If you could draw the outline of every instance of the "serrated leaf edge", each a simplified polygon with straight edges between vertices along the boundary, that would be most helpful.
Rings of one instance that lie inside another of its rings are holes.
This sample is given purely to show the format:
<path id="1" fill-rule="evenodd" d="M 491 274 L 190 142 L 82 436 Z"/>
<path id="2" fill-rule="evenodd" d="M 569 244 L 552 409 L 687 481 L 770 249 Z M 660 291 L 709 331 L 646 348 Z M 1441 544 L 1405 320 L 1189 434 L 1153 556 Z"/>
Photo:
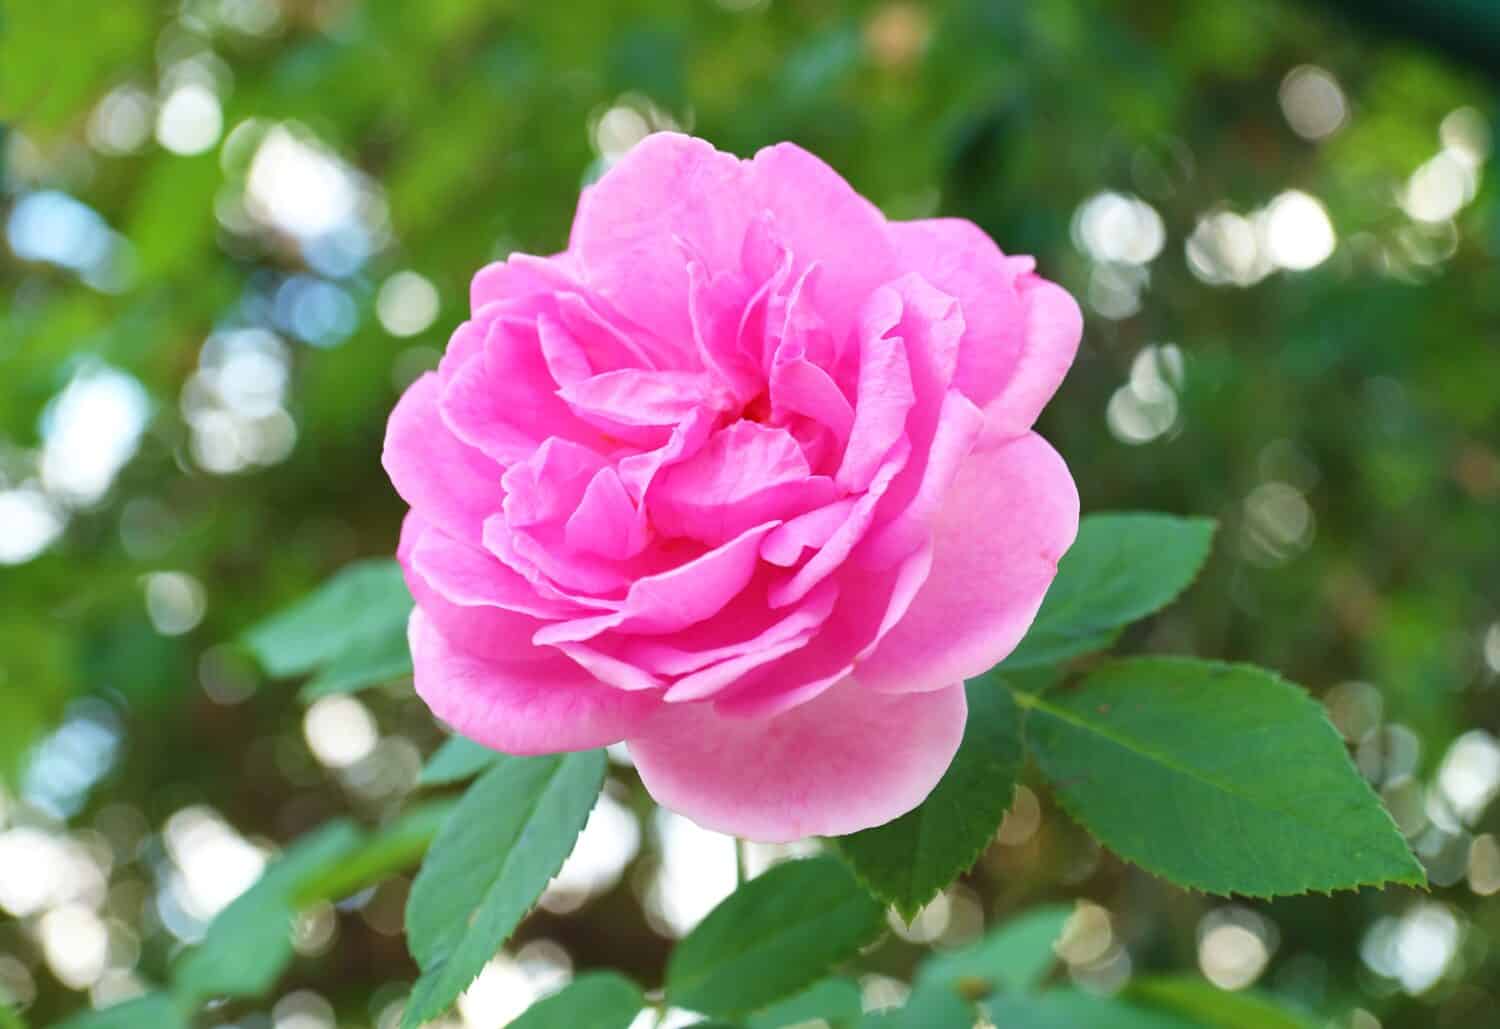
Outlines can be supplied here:
<path id="1" fill-rule="evenodd" d="M 1300 890 L 1281 892 L 1265 892 L 1241 890 L 1223 890 L 1189 877 L 1176 877 L 1152 867 L 1148 863 L 1105 844 L 1101 839 L 1100 844 L 1126 862 L 1178 887 L 1210 896 L 1267 899 L 1317 894 L 1330 897 L 1337 892 L 1398 885 L 1427 890 L 1429 886 L 1421 863 L 1407 845 L 1406 852 L 1415 873 L 1411 876 L 1391 876 L 1335 885 L 1325 888 L 1310 886 Z M 1200 667 L 1206 666 L 1226 670 L 1253 671 L 1295 694 L 1298 702 L 1315 709 L 1318 722 L 1333 736 L 1348 760 L 1347 748 L 1341 735 L 1328 718 L 1326 709 L 1303 688 L 1285 679 L 1273 670 L 1245 662 L 1224 662 L 1184 657 L 1159 657 L 1118 658 L 1101 667 L 1100 672 L 1121 665 L 1144 661 L 1173 662 Z M 1366 779 L 1351 763 L 1351 770 L 1394 834 L 1405 843 L 1405 838 L 1389 811 Z M 1008 685 L 1023 711 L 1022 731 L 1024 740 L 1027 721 L 1031 710 L 1046 703 L 1041 697 Z M 1086 820 L 1064 793 L 1054 788 L 1053 797 L 1075 822 L 1099 839 Z"/>
<path id="2" fill-rule="evenodd" d="M 412 1002 L 424 980 L 434 978 L 448 964 L 449 958 L 459 945 L 455 944 L 440 955 L 432 956 L 430 966 L 423 967 L 418 961 L 421 971 L 407 1000 L 400 1024 L 400 1029 L 418 1029 L 422 1025 L 448 1011 L 456 1001 L 458 996 L 477 979 L 483 968 L 475 972 L 453 997 L 443 1002 L 437 1011 L 424 1011 L 420 1016 L 411 1014 L 417 1009 Z M 542 889 L 515 922 L 517 927 L 535 910 L 545 887 L 545 882 Z M 485 906 L 491 896 L 490 891 L 494 889 L 494 882 L 486 890 L 480 900 L 474 906 L 469 915 L 469 920 L 473 919 L 475 913 Z M 555 876 L 570 855 L 573 848 L 569 849 L 548 873 L 547 882 Z M 604 778 L 607 777 L 607 764 L 601 760 L 599 789 L 602 790 Z M 425 856 L 422 867 L 418 872 L 417 876 L 413 878 L 412 891 L 415 892 L 416 883 L 428 865 Z M 540 804 L 541 796 L 545 794 L 545 790 L 531 803 L 531 812 Z M 479 778 L 493 773 L 496 769 L 492 767 L 485 770 Z M 563 754 L 564 762 L 559 762 L 558 768 L 560 772 L 566 759 L 574 754 Z M 501 871 L 509 864 L 510 858 L 508 855 Z M 502 940 L 496 944 L 496 950 L 506 942 Z M 555 780 L 555 776 L 549 780 L 549 785 Z M 502 876 L 498 873 L 495 878 L 499 880 Z M 579 825 L 579 833 L 581 834 L 583 826 Z M 576 847 L 577 836 L 575 834 L 574 847 Z M 429 848 L 428 857 L 432 852 L 432 848 Z M 589 805 L 592 812 L 593 805 Z M 416 960 L 415 953 L 412 959 Z M 437 842 L 436 837 L 433 842 Z"/>

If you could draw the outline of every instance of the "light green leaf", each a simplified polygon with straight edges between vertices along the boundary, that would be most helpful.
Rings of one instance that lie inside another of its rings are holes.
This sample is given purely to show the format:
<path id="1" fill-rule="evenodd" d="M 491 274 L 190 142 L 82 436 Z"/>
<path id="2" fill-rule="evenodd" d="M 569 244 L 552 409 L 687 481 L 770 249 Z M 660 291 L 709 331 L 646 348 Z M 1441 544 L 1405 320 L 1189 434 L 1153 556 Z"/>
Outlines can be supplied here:
<path id="1" fill-rule="evenodd" d="M 1303 691 L 1258 668 L 1173 658 L 1146 658 L 1112 663 L 1074 689 L 1017 695 L 1028 711 L 1026 738 L 1063 805 L 1102 842 L 1123 857 L 1175 883 L 1213 893 L 1269 896 L 1393 883 L 1423 885 L 1424 873 L 1372 790 L 1353 767 L 1341 739 L 1318 704 Z"/>
<path id="2" fill-rule="evenodd" d="M 444 742 L 428 761 L 422 770 L 418 782 L 425 786 L 449 784 L 462 781 L 475 776 L 504 756 L 462 736 L 453 736 Z"/>
<path id="3" fill-rule="evenodd" d="M 1162 514 L 1095 514 L 1082 519 L 1076 541 L 1059 563 L 1058 572 L 1027 635 L 1000 667 L 1006 670 L 1050 664 L 1109 647 L 1119 629 L 1168 605 L 1194 580 L 1210 550 L 1216 523 L 1206 518 L 1180 518 Z"/>
<path id="4" fill-rule="evenodd" d="M 706 1014 L 731 1017 L 758 1009 L 799 991 L 880 934 L 884 909 L 860 887 L 848 867 L 834 857 L 818 857 L 781 864 L 741 886 L 675 947 L 667 966 L 666 987 L 669 1003 Z"/>
<path id="5" fill-rule="evenodd" d="M 268 673 L 276 678 L 305 674 L 347 655 L 349 659 L 394 637 L 405 642 L 406 622 L 413 604 L 397 563 L 382 558 L 350 564 L 303 599 L 251 629 L 243 640 Z"/>
<path id="6" fill-rule="evenodd" d="M 815 983 L 798 994 L 764 1008 L 746 1020 L 748 1029 L 774 1029 L 820 1019 L 835 1025 L 850 1023 L 859 1019 L 862 1013 L 862 1004 L 859 986 L 851 980 L 843 978 L 828 978 Z"/>
<path id="7" fill-rule="evenodd" d="M 458 802 L 454 798 L 429 802 L 412 808 L 366 838 L 349 854 L 306 878 L 299 886 L 293 901 L 299 906 L 337 901 L 416 864 L 425 853 Z"/>
<path id="8" fill-rule="evenodd" d="M 408 677 L 414 673 L 403 620 L 334 657 L 300 690 L 299 695 L 303 702 L 338 693 L 350 693 Z"/>
<path id="9" fill-rule="evenodd" d="M 620 975 L 612 972 L 591 972 L 578 977 L 556 994 L 534 1004 L 509 1025 L 514 1029 L 628 1029 L 643 1006 L 644 1001 L 639 986 Z"/>
<path id="10" fill-rule="evenodd" d="M 976 1022 L 976 1013 L 973 1003 L 949 989 L 931 985 L 917 985 L 903 1006 L 868 1013 L 857 1024 L 857 1029 L 972 1029 Z"/>
<path id="11" fill-rule="evenodd" d="M 1145 1009 L 1118 998 L 1104 997 L 1072 989 L 1059 989 L 1040 994 L 997 997 L 987 1003 L 990 1018 L 996 1025 L 1021 1029 L 1161 1029 L 1204 1029 L 1201 1025 L 1167 1012 Z"/>
<path id="12" fill-rule="evenodd" d="M 0 1029 L 27 1029 L 25 1022 L 17 1011 L 8 1003 L 0 1000 Z"/>
<path id="13" fill-rule="evenodd" d="M 1224 991 L 1203 979 L 1187 976 L 1169 976 L 1132 981 L 1125 994 L 1144 1006 L 1165 1009 L 1189 1018 L 1206 1029 L 1316 1029 L 1317 1023 L 1288 1007 L 1254 991 Z"/>
<path id="14" fill-rule="evenodd" d="M 188 1029 L 190 1022 L 188 1017 L 170 995 L 163 993 L 148 993 L 99 1010 L 83 1012 L 56 1025 L 53 1029 Z M 0 1027 L 6 1024 L 0 1018 Z M 18 1020 L 15 1025 L 22 1025 Z"/>
<path id="15" fill-rule="evenodd" d="M 570 853 L 604 783 L 605 761 L 602 751 L 524 758 L 504 756 L 469 788 L 441 830 L 413 884 L 406 911 L 409 948 L 422 970 L 405 1010 L 402 1026 L 414 1027 L 441 1014 L 472 981 L 517 926 Z"/>
<path id="16" fill-rule="evenodd" d="M 345 859 L 359 845 L 360 835 L 353 823 L 335 820 L 297 842 L 268 866 L 261 878 L 214 919 L 201 943 L 188 951 L 177 961 L 173 974 L 173 994 L 189 1004 L 217 997 L 256 997 L 269 990 L 292 960 L 291 922 L 295 912 L 294 898 L 306 881 Z"/>
<path id="17" fill-rule="evenodd" d="M 1034 990 L 1056 961 L 1055 946 L 1073 909 L 1063 905 L 1048 905 L 1024 913 L 1007 921 L 981 939 L 958 950 L 931 958 L 918 970 L 917 983 L 945 986 L 964 996 L 975 999 L 997 992 L 1019 993 Z"/>
<path id="18" fill-rule="evenodd" d="M 891 822 L 834 841 L 867 888 L 879 898 L 895 906 L 908 921 L 942 889 L 973 864 L 992 839 L 1010 803 L 1023 757 L 1019 712 L 1010 693 L 991 681 L 975 681 L 967 685 L 969 713 L 962 743 L 947 772 L 932 793 L 914 810 Z"/>

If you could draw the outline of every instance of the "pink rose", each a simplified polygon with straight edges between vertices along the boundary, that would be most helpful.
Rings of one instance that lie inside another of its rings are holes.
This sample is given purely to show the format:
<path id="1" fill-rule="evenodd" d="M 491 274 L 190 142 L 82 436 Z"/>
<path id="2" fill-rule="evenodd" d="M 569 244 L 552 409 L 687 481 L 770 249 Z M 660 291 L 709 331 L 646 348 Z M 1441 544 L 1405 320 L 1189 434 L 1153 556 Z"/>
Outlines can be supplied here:
<path id="1" fill-rule="evenodd" d="M 891 223 L 819 159 L 787 143 L 743 161 L 681 134 L 649 136 L 582 196 L 567 250 L 551 258 L 518 255 L 479 271 L 472 284 L 472 318 L 456 330 L 439 369 L 414 382 L 391 414 L 383 463 L 410 508 L 397 554 L 417 604 L 409 629 L 417 690 L 436 715 L 473 740 L 512 754 L 558 753 L 626 740 L 644 784 L 659 802 L 710 828 L 762 841 L 845 834 L 891 820 L 916 806 L 938 782 L 959 745 L 967 712 L 962 682 L 1005 658 L 1026 631 L 1077 528 L 1078 495 L 1063 460 L 1030 427 L 1071 364 L 1081 333 L 1081 312 L 1065 290 L 1035 275 L 1031 258 L 1005 256 L 970 222 L 946 219 Z"/>

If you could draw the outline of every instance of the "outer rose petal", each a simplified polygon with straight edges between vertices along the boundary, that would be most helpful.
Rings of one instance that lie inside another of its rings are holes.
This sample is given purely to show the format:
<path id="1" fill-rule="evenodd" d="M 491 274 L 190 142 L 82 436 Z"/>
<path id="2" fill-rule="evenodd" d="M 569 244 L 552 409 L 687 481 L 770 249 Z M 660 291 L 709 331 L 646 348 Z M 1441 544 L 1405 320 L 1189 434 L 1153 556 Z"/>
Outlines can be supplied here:
<path id="1" fill-rule="evenodd" d="M 995 449 L 970 455 L 963 463 L 934 522 L 934 560 L 930 574 L 905 615 L 853 674 L 860 684 L 880 692 L 901 693 L 936 689 L 983 673 L 1011 652 L 1029 627 L 1056 572 L 1056 563 L 1077 535 L 1079 495 L 1063 460 L 1042 437 L 1030 433 Z"/>
<path id="2" fill-rule="evenodd" d="M 403 524 L 398 556 L 407 586 L 419 606 L 453 645 L 481 657 L 505 661 L 543 660 L 551 656 L 549 652 L 533 645 L 532 636 L 543 623 L 525 612 L 547 613 L 548 602 L 537 596 L 526 583 L 485 551 L 462 544 L 422 522 L 418 516 L 409 512 Z"/>
<path id="3" fill-rule="evenodd" d="M 412 384 L 398 402 L 389 419 L 382 457 L 383 465 L 398 493 L 420 516 L 459 539 L 477 542 L 482 538 L 483 519 L 500 508 L 504 496 L 500 481 L 502 470 L 496 463 L 454 437 L 443 423 L 438 409 L 442 385 L 437 375 L 429 372 Z"/>
<path id="4" fill-rule="evenodd" d="M 993 444 L 1027 432 L 1062 381 L 1075 356 L 1082 332 L 1082 318 L 1076 302 L 1061 288 L 1030 273 L 1031 258 L 1005 256 L 977 226 L 960 218 L 889 223 L 888 231 L 903 259 L 941 290 L 959 298 L 966 331 L 953 384 L 987 412 L 986 443 Z"/>
<path id="5" fill-rule="evenodd" d="M 579 255 L 587 283 L 635 322 L 650 327 L 663 339 L 683 341 L 683 362 L 688 363 L 694 340 L 689 312 L 688 257 L 697 258 L 709 269 L 735 268 L 752 209 L 744 190 L 740 160 L 700 140 L 674 133 L 656 133 L 636 145 L 591 188 L 576 213 L 568 250 Z"/>
<path id="6" fill-rule="evenodd" d="M 926 797 L 946 770 L 961 741 L 967 705 L 961 684 L 927 694 L 903 696 L 873 695 L 847 679 L 807 703 L 767 720 L 726 719 L 716 714 L 710 704 L 682 704 L 663 709 L 645 734 L 629 738 L 630 752 L 647 790 L 661 803 L 709 829 L 764 842 L 785 842 L 811 835 L 843 835 L 884 823 L 912 809 Z"/>
<path id="7" fill-rule="evenodd" d="M 1082 335 L 1082 315 L 1076 300 L 1060 286 L 1029 273 L 1018 280 L 1025 317 L 1025 344 L 1011 375 L 998 396 L 985 405 L 986 425 L 981 447 L 996 445 L 1028 431 L 1060 385 L 1075 357 Z"/>
<path id="8" fill-rule="evenodd" d="M 816 261 L 822 270 L 813 284 L 818 309 L 839 339 L 851 329 L 860 304 L 878 285 L 898 276 L 897 250 L 885 230 L 886 222 L 881 212 L 820 158 L 793 144 L 783 143 L 761 149 L 745 168 L 756 208 L 772 214 L 771 235 L 794 254 L 801 269 Z"/>
<path id="9" fill-rule="evenodd" d="M 654 695 L 625 692 L 601 684 L 566 656 L 543 662 L 503 663 L 475 657 L 450 645 L 419 607 L 409 620 L 408 637 L 413 659 L 415 689 L 430 709 L 459 733 L 488 747 L 512 754 L 529 755 L 581 750 L 613 743 L 642 732 L 661 705 Z"/>

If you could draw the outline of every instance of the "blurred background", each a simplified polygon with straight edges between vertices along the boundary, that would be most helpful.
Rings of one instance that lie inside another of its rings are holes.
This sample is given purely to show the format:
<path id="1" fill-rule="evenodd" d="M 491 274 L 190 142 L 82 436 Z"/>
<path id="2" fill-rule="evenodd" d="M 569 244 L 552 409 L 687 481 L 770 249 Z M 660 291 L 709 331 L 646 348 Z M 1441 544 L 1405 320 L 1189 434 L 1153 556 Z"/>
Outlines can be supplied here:
<path id="1" fill-rule="evenodd" d="M 922 945 L 950 945 L 1039 900 L 1084 899 L 1064 949 L 1067 976 L 1105 990 L 1144 970 L 1200 970 L 1221 987 L 1269 989 L 1342 1029 L 1494 1025 L 1500 985 L 1500 606 L 1500 211 L 1491 162 L 1500 72 L 1500 9 L 1481 0 L 959 1 L 728 0 L 531 3 L 466 0 L 12 0 L 0 14 L 0 856 L 0 991 L 36 1026 L 138 993 L 258 873 L 275 848 L 336 813 L 377 821 L 399 807 L 440 733 L 406 684 L 301 706 L 289 684 L 266 682 L 230 640 L 353 558 L 392 552 L 401 508 L 377 462 L 386 416 L 401 388 L 437 360 L 477 267 L 516 250 L 549 254 L 564 244 L 578 189 L 652 129 L 683 128 L 743 155 L 785 138 L 812 148 L 894 218 L 962 215 L 1072 289 L 1087 312 L 1082 353 L 1041 426 L 1073 466 L 1086 510 L 1153 508 L 1223 520 L 1210 570 L 1177 608 L 1132 633 L 1123 646 L 1263 662 L 1316 692 L 1425 863 L 1433 888 L 1253 903 L 1173 890 L 1105 855 L 1037 789 L 1026 789 L 975 871 L 867 958 L 866 1003 L 890 1003 Z M 451 1024 L 495 1027 L 576 970 L 610 963 L 653 985 L 671 943 L 734 885 L 731 843 L 650 807 L 623 759 L 577 853 L 538 911 L 464 999 Z M 302 917 L 295 969 L 262 1004 L 235 1004 L 202 1023 L 274 1029 L 388 1025 L 415 971 L 400 935 L 404 879 Z"/>

